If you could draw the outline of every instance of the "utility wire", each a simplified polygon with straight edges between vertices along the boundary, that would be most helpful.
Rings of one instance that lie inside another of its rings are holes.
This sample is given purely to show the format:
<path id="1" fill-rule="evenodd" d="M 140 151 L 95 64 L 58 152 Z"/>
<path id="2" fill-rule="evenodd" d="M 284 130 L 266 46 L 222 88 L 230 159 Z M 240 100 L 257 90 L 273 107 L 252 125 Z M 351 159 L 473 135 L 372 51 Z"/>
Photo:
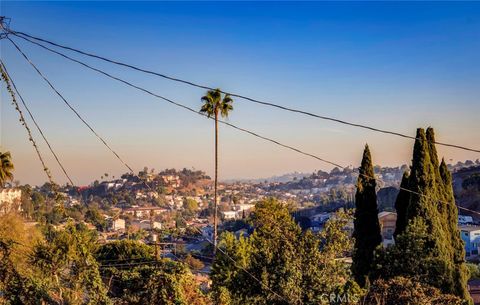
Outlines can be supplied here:
<path id="1" fill-rule="evenodd" d="M 142 68 L 132 65 L 100 56 L 63 45 L 41 38 L 37 37 L 21 32 L 5 29 L 9 33 L 34 43 L 29 38 L 39 41 L 64 49 L 71 51 L 107 62 L 129 68 L 141 72 L 156 76 L 173 81 L 189 85 L 195 87 L 207 90 L 217 90 L 214 88 L 185 80 Z M 416 137 L 393 131 L 374 127 L 363 124 L 355 123 L 335 118 L 317 114 L 303 110 L 293 108 L 269 102 L 263 101 L 243 95 L 220 90 L 223 93 L 241 99 L 266 106 L 272 107 L 291 112 L 301 114 L 320 119 L 334 122 L 354 127 L 366 129 L 372 131 L 396 136 L 404 138 L 416 140 Z M 469 151 L 480 153 L 480 149 L 476 149 L 454 144 L 439 142 L 434 143 L 439 145 Z"/>
<path id="2" fill-rule="evenodd" d="M 30 42 L 35 44 L 47 50 L 60 56 L 106 76 L 150 95 L 163 100 L 176 106 L 184 109 L 207 118 L 214 120 L 215 119 L 207 115 L 197 111 L 190 107 L 172 100 L 163 96 L 156 94 L 149 90 L 122 79 L 97 68 L 96 68 L 76 59 L 38 43 L 31 41 Z M 283 147 L 294 151 L 301 154 L 305 155 L 334 166 L 343 167 L 335 162 L 332 162 L 307 152 L 305 152 L 292 146 L 281 143 L 278 141 L 261 135 L 257 133 L 235 125 L 226 121 L 218 120 L 218 122 L 256 137 L 270 142 Z M 11 39 L 8 40 L 12 41 Z"/>
<path id="3" fill-rule="evenodd" d="M 123 83 L 129 86 L 137 89 L 155 97 L 159 98 L 172 104 L 208 118 L 215 120 L 202 113 L 198 112 L 192 108 L 167 98 L 154 93 L 146 89 L 131 83 L 127 81 L 96 68 L 62 53 L 45 46 L 39 43 L 37 43 L 26 38 L 20 37 L 32 43 L 69 60 L 77 63 L 87 68 L 102 74 L 108 77 Z M 257 133 L 237 126 L 222 120 L 218 120 L 220 123 L 262 139 L 304 155 L 311 157 L 315 159 L 338 167 L 342 169 L 346 169 L 346 167 L 332 161 L 330 161 L 299 149 L 279 142 L 279 141 L 268 138 Z M 415 191 L 404 188 L 399 188 L 405 191 L 415 194 L 419 196 L 428 197 L 427 195 L 419 193 Z M 361 174 L 367 178 L 372 178 L 372 177 Z M 463 209 L 464 208 L 457 205 L 458 208 Z M 373 178 L 379 181 L 374 176 Z M 414 136 L 413 139 L 417 139 Z"/>
<path id="4" fill-rule="evenodd" d="M 4 62 L 2 61 L 1 60 L 1 64 L 15 91 L 22 103 L 34 124 L 47 145 L 52 154 L 61 168 L 63 172 L 72 186 L 75 186 L 73 182 L 62 163 L 53 149 L 51 145 L 47 139 L 44 133 L 38 124 L 33 115 L 22 96 L 16 86 L 15 83 L 9 74 Z"/>
<path id="5" fill-rule="evenodd" d="M 91 131 L 115 156 L 129 171 L 133 173 L 133 170 L 110 146 L 93 128 L 78 112 L 52 84 L 28 57 L 20 48 L 14 41 L 7 37 L 7 38 L 15 47 L 21 54 L 25 59 L 34 69 L 44 80 L 51 88 L 75 114 Z"/>
<path id="6" fill-rule="evenodd" d="M 57 51 L 55 51 L 45 46 L 27 39 L 23 37 L 17 36 L 33 43 L 41 47 L 84 66 L 130 86 L 175 105 L 195 113 L 205 116 L 207 116 L 194 110 L 194 109 L 154 93 L 148 90 L 128 82 L 124 80 L 109 74 L 103 71 L 83 63 Z M 312 157 L 316 159 L 336 166 L 345 169 L 345 167 L 333 162 L 318 157 L 312 154 L 306 153 L 300 150 L 271 139 L 264 137 L 245 129 L 236 126 L 227 122 L 219 120 L 222 123 L 255 136 L 292 150 L 305 155 Z M 284 300 L 284 298 L 272 290 L 247 270 L 240 266 L 236 265 L 236 261 L 232 258 L 222 249 L 216 246 L 217 251 L 218 250 L 233 262 L 234 262 L 237 267 L 241 269 L 249 275 L 277 297 Z M 428 196 L 402 187 L 401 189 L 420 196 L 428 197 Z M 9 38 L 8 38 L 22 54 L 31 63 L 17 45 Z M 373 177 L 361 174 L 369 179 Z M 214 243 L 207 238 L 210 243 L 215 246 Z M 436 142 L 436 144 L 445 145 L 441 143 Z M 415 137 L 411 137 L 412 139 L 416 139 Z M 37 72 L 39 72 L 37 68 Z"/>
<path id="7" fill-rule="evenodd" d="M 135 176 L 134 171 L 123 161 L 115 151 L 113 151 L 103 138 L 100 137 L 94 130 L 78 113 L 67 101 L 55 88 L 51 83 L 39 70 L 29 59 L 16 43 L 12 41 L 8 36 L 7 38 L 16 48 L 38 73 L 62 99 L 69 107 L 84 123 L 112 152 Z M 289 303 L 287 300 L 277 293 L 275 292 L 264 283 L 257 278 L 247 270 L 241 266 L 239 267 L 234 259 L 229 256 L 225 251 L 217 246 L 211 241 L 207 239 L 211 244 L 215 246 L 217 250 L 224 254 L 227 257 L 234 263 L 236 267 L 241 269 L 245 272 L 256 281 L 263 287 L 268 290 L 277 297 Z M 156 95 L 157 96 L 172 103 L 194 112 L 198 114 L 203 115 L 194 110 L 193 109 Z M 116 79 L 130 85 L 131 86 L 154 95 L 155 95 L 149 91 L 128 83 L 117 78 Z M 108 76 L 113 78 L 113 76 L 108 75 Z M 100 72 L 98 69 L 95 71 Z M 199 230 L 200 234 L 202 232 Z M 106 75 L 108 74 L 102 73 Z"/>

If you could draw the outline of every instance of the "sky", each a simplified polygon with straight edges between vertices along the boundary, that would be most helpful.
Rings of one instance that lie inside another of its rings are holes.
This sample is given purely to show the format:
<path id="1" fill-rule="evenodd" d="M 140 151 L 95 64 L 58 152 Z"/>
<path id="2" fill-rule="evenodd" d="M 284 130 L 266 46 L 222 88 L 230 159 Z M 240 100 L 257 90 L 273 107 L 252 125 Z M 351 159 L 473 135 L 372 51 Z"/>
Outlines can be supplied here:
<path id="1" fill-rule="evenodd" d="M 103 56 L 202 84 L 323 115 L 414 135 L 417 127 L 434 127 L 439 141 L 480 149 L 480 2 L 472 2 L 129 2 L 33 2 L 1 1 L 0 14 L 11 18 L 10 28 Z M 12 37 L 39 68 L 121 157 L 137 171 L 145 166 L 159 170 L 166 168 L 195 168 L 213 174 L 214 158 L 213 122 L 121 84 L 19 39 Z M 375 163 L 384 166 L 397 166 L 410 163 L 413 141 L 304 116 L 236 99 L 229 122 L 345 166 L 359 166 L 365 143 L 369 144 Z M 1 40 L 1 56 L 17 86 L 75 183 L 85 185 L 107 173 L 111 176 L 119 176 L 127 170 L 75 116 L 51 90 L 7 40 Z M 220 126 L 219 179 L 268 177 L 294 171 L 305 172 L 332 169 L 331 165 L 266 142 L 225 126 Z M 0 124 L 0 151 L 10 150 L 16 167 L 15 176 L 22 183 L 39 184 L 46 181 L 46 177 L 6 92 L 2 86 Z M 202 90 L 73 54 L 79 59 L 195 109 L 200 109 Z M 450 162 L 480 158 L 480 154 L 450 148 L 438 147 L 440 155 Z M 56 181 L 64 184 L 65 178 L 31 123 L 35 137 Z"/>

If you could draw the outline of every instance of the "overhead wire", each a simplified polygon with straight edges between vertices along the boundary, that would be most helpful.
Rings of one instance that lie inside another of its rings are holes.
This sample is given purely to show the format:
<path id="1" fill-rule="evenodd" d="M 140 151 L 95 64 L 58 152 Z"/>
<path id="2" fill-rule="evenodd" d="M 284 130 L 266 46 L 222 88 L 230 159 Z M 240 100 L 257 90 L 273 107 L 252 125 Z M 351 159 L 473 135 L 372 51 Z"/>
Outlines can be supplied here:
<path id="1" fill-rule="evenodd" d="M 174 101 L 170 99 L 152 92 L 151 91 L 120 78 L 112 75 L 104 71 L 87 64 L 79 60 L 73 58 L 65 54 L 38 43 L 25 38 L 24 39 L 34 44 L 69 60 L 77 63 L 87 68 L 102 74 L 110 78 L 123 83 L 138 90 L 142 91 L 150 95 L 192 112 L 213 120 L 215 119 L 197 111 L 192 108 L 180 103 Z M 276 140 L 264 136 L 252 131 L 243 128 L 222 120 L 217 120 L 221 123 L 264 140 L 265 140 L 280 146 L 310 157 L 328 164 L 338 167 L 342 169 L 346 169 L 346 167 L 339 164 L 339 163 L 328 160 L 294 147 L 289 145 L 284 144 Z M 405 191 L 421 196 L 426 196 L 425 194 L 421 194 L 412 190 L 401 188 Z M 463 209 L 463 207 L 457 205 L 457 207 Z M 438 145 L 438 142 L 433 143 Z M 372 177 L 377 180 L 377 177 Z M 368 178 L 373 178 L 371 177 L 365 176 Z"/>
<path id="2" fill-rule="evenodd" d="M 54 91 L 67 105 L 77 116 L 91 130 L 114 154 L 135 176 L 133 169 L 121 159 L 117 153 L 111 148 L 103 138 L 98 135 L 98 134 L 82 117 L 68 102 L 51 83 L 28 57 L 15 42 L 8 37 L 7 38 L 30 64 L 37 72 L 49 85 Z M 240 266 L 242 270 L 248 274 L 258 282 L 259 282 L 261 286 L 268 290 L 277 297 L 283 300 L 288 302 L 287 300 L 277 293 L 269 288 L 268 286 L 257 278 L 250 272 L 244 268 Z M 216 246 L 216 249 L 222 253 L 236 264 L 236 261 L 232 258 L 220 248 Z M 207 239 L 211 244 L 215 246 L 215 245 L 212 241 Z M 190 108 L 190 109 L 196 113 L 196 111 Z"/>
<path id="3" fill-rule="evenodd" d="M 90 130 L 115 156 L 129 171 L 133 173 L 133 170 L 118 154 L 106 141 L 103 137 L 98 134 L 95 130 L 83 117 L 66 99 L 55 87 L 52 83 L 38 68 L 20 48 L 14 41 L 7 37 L 7 39 L 11 42 L 24 58 L 44 80 L 50 87 L 61 99 L 76 116 L 82 121 L 84 125 L 88 127 Z"/>
<path id="4" fill-rule="evenodd" d="M 44 48 L 60 55 L 66 58 L 74 61 L 85 66 L 86 67 L 103 74 L 118 81 L 120 81 L 130 86 L 162 99 L 173 104 L 181 107 L 188 110 L 196 113 L 202 115 L 202 114 L 189 107 L 176 102 L 156 94 L 150 91 L 111 75 L 98 69 L 92 67 L 77 60 L 71 58 L 56 51 L 50 49 L 40 44 L 32 42 Z M 312 154 L 306 153 L 298 149 L 292 147 L 259 135 L 255 133 L 245 129 L 236 126 L 230 123 L 224 121 L 220 121 L 220 122 L 229 126 L 269 141 L 281 146 L 291 149 L 295 151 L 314 158 L 327 163 L 334 165 L 338 167 L 346 168 L 338 164 L 318 157 Z M 31 62 L 15 43 L 9 38 L 8 38 L 29 62 L 35 67 Z M 406 191 L 422 196 L 426 196 L 426 195 L 410 190 L 402 188 Z M 227 257 L 236 263 L 236 261 L 227 255 Z M 436 144 L 445 145 L 444 143 L 440 143 L 436 142 Z M 40 71 L 36 69 L 39 74 L 42 75 Z M 54 91 L 58 92 L 50 85 Z M 415 136 L 411 138 L 416 139 Z M 453 146 L 448 144 L 447 146 Z M 275 295 L 278 295 L 272 291 Z M 257 279 L 260 283 L 262 282 Z M 244 271 L 248 273 L 245 269 Z M 48 80 L 44 79 L 48 82 Z M 214 243 L 210 241 L 212 244 Z M 371 177 L 365 176 L 371 178 Z"/>
<path id="5" fill-rule="evenodd" d="M 106 76 L 150 95 L 163 100 L 178 107 L 182 108 L 196 114 L 212 120 L 216 120 L 214 118 L 200 112 L 190 107 L 155 93 L 149 90 L 139 86 L 99 69 L 94 67 L 79 60 L 73 58 L 67 55 L 47 47 L 41 44 L 35 42 L 31 42 L 47 50 L 63 57 L 67 59 Z M 288 149 L 292 150 L 296 152 L 313 158 L 331 165 L 339 167 L 342 166 L 334 162 L 329 161 L 325 159 L 310 153 L 301 150 L 292 146 L 284 144 L 278 141 L 259 134 L 259 133 L 243 128 L 226 121 L 222 120 L 218 120 L 218 122 L 256 137 L 270 142 Z M 18 44 L 17 47 L 18 50 Z"/>
<path id="6" fill-rule="evenodd" d="M 67 172 L 64 166 L 55 152 L 50 143 L 46 137 L 43 131 L 37 122 L 29 108 L 26 103 L 23 97 L 20 93 L 6 67 L 4 62 L 2 61 L 1 60 L 1 64 L 13 87 L 16 93 L 20 99 L 30 118 L 36 127 L 38 131 L 42 137 L 56 161 L 62 170 L 64 174 L 73 187 L 75 185 L 74 184 L 70 176 Z"/>
<path id="7" fill-rule="evenodd" d="M 22 32 L 9 29 L 6 28 L 7 32 L 29 41 L 33 43 L 31 39 L 49 44 L 56 47 L 71 51 L 93 58 L 148 74 L 157 76 L 169 80 L 185 84 L 191 86 L 207 90 L 216 90 L 215 88 L 190 81 L 171 76 L 161 73 L 145 69 L 129 64 L 84 51 L 57 43 Z M 334 122 L 358 128 L 366 129 L 372 131 L 380 133 L 392 135 L 404 138 L 416 140 L 417 138 L 413 136 L 398 132 L 374 127 L 365 124 L 355 123 L 340 119 L 323 115 L 316 114 L 311 112 L 286 106 L 249 97 L 241 94 L 219 90 L 222 93 L 241 99 L 258 104 L 271 107 L 320 119 Z M 448 147 L 469 151 L 480 153 L 480 149 L 472 148 L 460 145 L 436 141 L 435 144 Z"/>

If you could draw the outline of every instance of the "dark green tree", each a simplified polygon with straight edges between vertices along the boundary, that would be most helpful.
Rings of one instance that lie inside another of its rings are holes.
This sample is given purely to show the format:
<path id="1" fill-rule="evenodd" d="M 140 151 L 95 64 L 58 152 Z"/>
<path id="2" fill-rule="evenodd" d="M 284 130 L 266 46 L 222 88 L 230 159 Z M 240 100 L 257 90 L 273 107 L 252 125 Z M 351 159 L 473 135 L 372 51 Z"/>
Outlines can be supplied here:
<path id="1" fill-rule="evenodd" d="M 454 288 L 452 292 L 464 299 L 469 299 L 469 294 L 467 286 L 467 282 L 469 278 L 469 272 L 465 260 L 465 246 L 460 234 L 460 232 L 457 226 L 458 214 L 452 186 L 452 177 L 443 158 L 440 167 L 440 174 L 444 187 L 444 199 L 446 206 L 446 220 L 447 224 L 445 228 L 448 232 L 451 245 L 453 251 L 452 255 L 454 266 L 453 276 Z"/>
<path id="2" fill-rule="evenodd" d="M 353 255 L 352 270 L 355 280 L 361 287 L 365 286 L 369 273 L 371 269 L 375 250 L 382 242 L 378 217 L 378 212 L 376 192 L 376 183 L 374 175 L 373 165 L 370 150 L 366 144 L 364 152 L 357 182 L 357 189 L 355 197 L 355 203 L 356 207 L 355 212 L 353 237 L 355 238 L 355 243 Z"/>
<path id="3" fill-rule="evenodd" d="M 394 234 L 395 239 L 399 234 L 404 232 L 407 225 L 407 211 L 410 199 L 410 192 L 406 190 L 408 190 L 409 174 L 408 172 L 404 172 L 400 185 L 400 189 L 395 202 L 395 207 L 397 214 L 396 226 Z"/>
<path id="4" fill-rule="evenodd" d="M 452 179 L 444 160 L 439 164 L 435 143 L 435 137 L 433 128 L 423 129 L 419 128 L 417 132 L 410 175 L 408 179 L 409 198 L 406 210 L 406 228 L 396 233 L 396 245 L 384 251 L 379 251 L 376 261 L 376 277 L 389 278 L 397 276 L 406 276 L 439 289 L 444 293 L 455 295 L 471 303 L 467 288 L 468 270 L 464 261 L 465 253 L 457 226 L 457 212 L 452 187 Z M 402 205 L 398 210 L 400 217 L 406 207 Z M 407 202 L 397 197 L 397 201 Z"/>

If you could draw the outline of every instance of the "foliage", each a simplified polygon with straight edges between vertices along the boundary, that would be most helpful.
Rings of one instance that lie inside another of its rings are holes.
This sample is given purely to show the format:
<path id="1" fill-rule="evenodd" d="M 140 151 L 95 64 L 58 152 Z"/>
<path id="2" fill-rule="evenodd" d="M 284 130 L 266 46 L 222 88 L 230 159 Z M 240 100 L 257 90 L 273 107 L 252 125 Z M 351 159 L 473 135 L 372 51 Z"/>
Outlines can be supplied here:
<path id="1" fill-rule="evenodd" d="M 158 261 L 154 261 L 153 248 L 136 241 L 117 241 L 102 246 L 97 252 L 97 258 L 105 263 L 101 275 L 109 281 L 109 295 L 116 304 L 180 304 L 208 304 L 208 300 L 198 288 L 191 273 L 183 263 L 179 263 L 166 259 Z"/>
<path id="2" fill-rule="evenodd" d="M 291 216 L 289 209 L 281 203 L 273 199 L 269 199 L 258 203 L 255 209 L 248 220 L 254 229 L 253 234 L 247 238 L 241 236 L 237 239 L 233 233 L 227 232 L 223 234 L 219 246 L 221 250 L 217 251 L 211 273 L 212 285 L 212 293 L 217 303 L 222 304 L 323 304 L 322 294 L 355 292 L 359 292 L 358 286 L 352 283 L 350 271 L 347 265 L 339 258 L 352 250 L 352 241 L 348 233 L 344 228 L 349 219 L 346 213 L 340 213 L 326 225 L 325 229 L 319 237 L 309 231 L 303 233 Z M 253 276 L 259 281 L 252 280 Z"/>
<path id="3" fill-rule="evenodd" d="M 184 259 L 184 263 L 190 268 L 193 270 L 197 271 L 203 269 L 205 266 L 201 260 L 194 258 L 191 254 L 187 254 L 187 255 Z"/>
<path id="4" fill-rule="evenodd" d="M 68 224 L 65 229 L 57 230 L 50 227 L 45 228 L 45 239 L 34 238 L 23 229 L 13 229 L 17 234 L 9 233 L 10 239 L 1 237 L 0 242 L 2 250 L 2 257 L 0 265 L 0 288 L 4 293 L 6 304 L 70 304 L 74 305 L 81 304 L 110 304 L 106 294 L 106 290 L 100 277 L 97 263 L 92 254 L 96 244 L 96 237 L 94 233 L 79 225 Z M 22 239 L 31 238 L 29 242 Z M 11 239 L 14 235 L 15 240 Z"/>
<path id="5" fill-rule="evenodd" d="M 154 259 L 154 249 L 150 246 L 144 244 L 133 240 L 120 240 L 116 241 L 110 242 L 99 247 L 95 254 L 97 260 L 101 262 L 108 261 L 120 261 L 123 263 L 128 263 L 136 261 L 140 259 L 146 260 L 150 260 Z"/>
<path id="6" fill-rule="evenodd" d="M 209 90 L 206 95 L 201 98 L 203 104 L 199 112 L 205 113 L 207 116 L 216 118 L 219 114 L 223 117 L 228 117 L 229 112 L 233 110 L 233 105 L 232 107 L 233 100 L 230 95 L 226 94 L 222 97 L 222 93 L 220 89 L 213 90 Z"/>
<path id="7" fill-rule="evenodd" d="M 11 181 L 13 181 L 13 175 L 14 167 L 11 156 L 10 152 L 1 152 L 0 150 L 0 188 L 4 186 L 6 182 Z"/>
<path id="8" fill-rule="evenodd" d="M 439 162 L 435 146 L 434 130 L 429 127 L 426 132 L 420 127 L 417 132 L 410 175 L 408 179 L 408 189 L 412 191 L 409 196 L 397 197 L 397 206 L 402 208 L 399 212 L 406 224 L 404 232 L 397 232 L 396 245 L 390 249 L 379 252 L 376 269 L 376 276 L 386 279 L 398 276 L 407 276 L 439 289 L 444 293 L 453 294 L 471 303 L 467 289 L 468 271 L 464 261 L 465 253 L 464 247 L 457 225 L 457 210 L 453 193 L 451 175 L 444 161 Z M 405 219 L 403 215 L 405 206 L 406 208 Z"/>
<path id="9" fill-rule="evenodd" d="M 467 263 L 466 266 L 468 268 L 470 276 L 469 279 L 480 279 L 480 266 L 472 263 Z"/>
<path id="10" fill-rule="evenodd" d="M 361 305 L 446 305 L 462 305 L 463 301 L 454 295 L 442 294 L 439 289 L 429 286 L 420 283 L 407 278 L 400 277 L 396 277 L 389 280 L 378 280 L 372 284 L 368 293 L 362 301 Z"/>
<path id="11" fill-rule="evenodd" d="M 99 273 L 98 264 L 93 255 L 96 247 L 96 234 L 85 227 L 81 225 L 68 224 L 64 230 L 56 230 L 52 228 L 47 229 L 45 242 L 37 244 L 34 248 L 31 263 L 36 268 L 43 274 L 48 275 L 47 281 L 49 288 L 49 293 L 56 295 L 59 300 L 63 303 L 74 304 L 110 304 L 107 293 Z"/>
<path id="12" fill-rule="evenodd" d="M 381 244 L 382 240 L 378 216 L 376 189 L 376 182 L 373 169 L 372 159 L 368 145 L 366 144 L 358 177 L 355 205 L 356 205 L 354 223 L 354 229 L 353 236 L 355 240 L 355 244 L 352 259 L 352 271 L 356 281 L 360 286 L 364 287 L 366 283 L 372 264 L 375 249 Z"/>
<path id="13" fill-rule="evenodd" d="M 199 207 L 197 202 L 193 199 L 189 198 L 185 198 L 183 203 L 183 207 L 185 210 L 186 215 L 192 217 L 190 216 L 194 216 L 197 211 Z"/>
<path id="14" fill-rule="evenodd" d="M 410 192 L 407 191 L 408 187 L 409 179 L 409 172 L 404 172 L 401 182 L 400 186 L 400 190 L 397 196 L 395 203 L 395 208 L 397 212 L 397 217 L 394 235 L 395 240 L 399 234 L 404 232 L 407 225 L 407 210 L 410 199 Z"/>

